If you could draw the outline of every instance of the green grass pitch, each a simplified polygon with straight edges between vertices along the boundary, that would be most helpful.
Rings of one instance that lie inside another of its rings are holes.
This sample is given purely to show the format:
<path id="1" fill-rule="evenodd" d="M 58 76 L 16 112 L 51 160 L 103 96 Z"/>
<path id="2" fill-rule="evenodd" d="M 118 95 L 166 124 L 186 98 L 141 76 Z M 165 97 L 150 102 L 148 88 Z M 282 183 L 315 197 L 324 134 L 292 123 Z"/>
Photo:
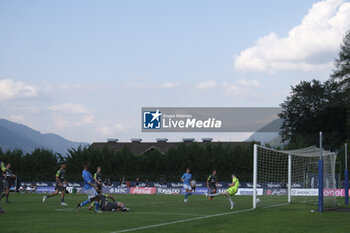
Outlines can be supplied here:
<path id="1" fill-rule="evenodd" d="M 5 214 L 0 214 L 0 233 L 17 232 L 21 233 L 28 232 L 48 232 L 80 232 L 84 233 L 89 232 L 202 232 L 210 232 L 221 233 L 228 232 L 237 232 L 241 233 L 250 232 L 268 233 L 279 232 L 287 233 L 324 232 L 341 233 L 350 232 L 349 218 L 350 212 L 336 212 L 312 213 L 311 209 L 317 207 L 295 204 L 271 208 L 260 208 L 250 211 L 245 211 L 251 208 L 251 196 L 239 196 L 233 197 L 236 204 L 234 211 L 229 209 L 229 204 L 225 197 L 218 197 L 212 201 L 208 200 L 203 196 L 190 195 L 188 203 L 183 203 L 183 195 L 113 195 L 117 200 L 125 203 L 127 207 L 131 208 L 131 212 L 109 212 L 97 214 L 84 208 L 77 213 L 75 209 L 77 203 L 86 199 L 86 195 L 66 195 L 65 201 L 69 206 L 59 206 L 59 197 L 52 197 L 42 204 L 42 195 L 36 194 L 10 194 L 10 205 L 1 201 L 0 206 L 5 210 Z M 338 199 L 339 203 L 343 203 L 343 199 Z"/>

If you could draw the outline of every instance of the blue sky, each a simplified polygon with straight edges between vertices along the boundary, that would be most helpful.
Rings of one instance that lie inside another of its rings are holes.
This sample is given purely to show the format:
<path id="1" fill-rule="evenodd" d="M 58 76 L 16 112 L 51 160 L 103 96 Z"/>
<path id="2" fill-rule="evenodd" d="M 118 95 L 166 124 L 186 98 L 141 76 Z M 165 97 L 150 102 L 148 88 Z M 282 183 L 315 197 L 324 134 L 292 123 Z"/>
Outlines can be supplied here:
<path id="1" fill-rule="evenodd" d="M 219 140 L 241 140 L 243 135 L 225 134 L 162 135 L 156 134 L 142 134 L 140 130 L 140 107 L 145 106 L 195 106 L 233 106 L 260 106 L 277 107 L 288 94 L 290 87 L 302 80 L 327 79 L 332 68 L 332 64 L 345 31 L 350 29 L 350 2 L 339 0 L 313 1 L 306 0 L 294 1 L 104 1 L 0 1 L 0 117 L 22 123 L 44 132 L 54 132 L 73 140 L 90 142 L 103 141 L 108 137 L 114 137 L 124 141 L 134 137 L 141 137 L 149 141 L 162 136 L 175 140 L 190 136 L 196 137 L 211 136 Z"/>

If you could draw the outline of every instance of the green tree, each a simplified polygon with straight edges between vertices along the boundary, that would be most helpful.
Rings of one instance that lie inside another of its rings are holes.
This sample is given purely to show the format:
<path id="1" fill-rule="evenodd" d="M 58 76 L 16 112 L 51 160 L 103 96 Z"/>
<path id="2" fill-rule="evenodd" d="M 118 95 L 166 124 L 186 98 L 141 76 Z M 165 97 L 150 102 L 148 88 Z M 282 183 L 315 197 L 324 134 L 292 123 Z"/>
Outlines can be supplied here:
<path id="1" fill-rule="evenodd" d="M 347 93 L 349 94 L 350 82 L 350 31 L 348 31 L 345 36 L 341 45 L 340 50 L 338 54 L 338 58 L 335 61 L 335 69 L 331 75 L 331 78 L 336 81 L 345 89 L 347 89 Z M 348 100 L 349 99 L 349 95 L 347 95 Z"/>
<path id="2" fill-rule="evenodd" d="M 281 105 L 283 110 L 279 117 L 284 120 L 282 124 L 280 133 L 284 141 L 289 140 L 291 144 L 298 145 L 317 145 L 319 140 L 318 132 L 323 130 L 324 134 L 325 146 L 331 149 L 335 149 L 344 142 L 348 135 L 346 122 L 347 114 L 347 109 L 343 107 L 345 103 L 344 102 L 343 95 L 337 83 L 330 80 L 323 83 L 317 80 L 313 80 L 309 82 L 303 81 L 294 87 L 292 87 L 291 93 Z"/>
<path id="3" fill-rule="evenodd" d="M 344 100 L 344 107 L 347 108 L 347 113 L 346 126 L 349 131 L 350 127 L 350 31 L 348 31 L 345 36 L 341 45 L 338 57 L 335 61 L 335 69 L 331 75 L 331 79 L 338 83 Z"/>
<path id="4" fill-rule="evenodd" d="M 64 158 L 59 155 L 44 149 L 37 149 L 30 153 L 23 154 L 21 150 L 8 151 L 4 152 L 0 149 L 0 155 L 2 160 L 6 163 L 10 162 L 12 165 L 12 169 L 22 181 L 54 181 L 54 176 L 62 160 L 66 161 L 67 165 L 66 171 L 67 171 L 66 177 L 68 181 L 81 181 L 82 164 L 87 160 L 90 164 L 90 171 L 92 174 L 96 170 L 97 166 L 102 166 L 102 173 L 104 177 L 109 178 L 113 181 L 117 181 L 124 175 L 128 181 L 134 181 L 138 176 L 142 180 L 158 181 L 162 177 L 169 181 L 179 182 L 181 176 L 187 167 L 190 167 L 195 179 L 199 181 L 204 181 L 210 173 L 213 168 L 217 168 L 220 181 L 229 181 L 232 172 L 237 174 L 241 181 L 251 181 L 252 175 L 252 150 L 253 144 L 247 147 L 230 145 L 224 146 L 220 143 L 210 143 L 204 144 L 193 142 L 195 143 L 183 143 L 176 147 L 171 147 L 166 153 L 162 153 L 156 150 L 151 150 L 141 155 L 134 155 L 127 146 L 119 151 L 115 151 L 111 150 L 106 147 L 100 150 L 94 150 L 82 147 L 68 150 L 68 155 Z"/>

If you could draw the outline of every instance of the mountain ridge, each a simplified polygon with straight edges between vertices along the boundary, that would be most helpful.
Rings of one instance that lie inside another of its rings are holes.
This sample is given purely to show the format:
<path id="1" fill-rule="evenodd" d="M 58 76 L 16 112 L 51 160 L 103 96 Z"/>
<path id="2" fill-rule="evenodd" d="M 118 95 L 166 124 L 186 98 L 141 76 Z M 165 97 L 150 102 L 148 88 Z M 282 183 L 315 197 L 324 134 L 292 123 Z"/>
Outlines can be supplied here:
<path id="1" fill-rule="evenodd" d="M 64 138 L 62 136 L 52 133 L 42 133 L 25 125 L 0 118 L 0 147 L 3 151 L 10 150 L 21 149 L 24 153 L 28 153 L 32 152 L 35 148 L 41 148 L 48 149 L 65 156 L 69 149 L 74 148 L 81 146 L 88 146 L 88 143 L 80 142 L 74 142 Z"/>

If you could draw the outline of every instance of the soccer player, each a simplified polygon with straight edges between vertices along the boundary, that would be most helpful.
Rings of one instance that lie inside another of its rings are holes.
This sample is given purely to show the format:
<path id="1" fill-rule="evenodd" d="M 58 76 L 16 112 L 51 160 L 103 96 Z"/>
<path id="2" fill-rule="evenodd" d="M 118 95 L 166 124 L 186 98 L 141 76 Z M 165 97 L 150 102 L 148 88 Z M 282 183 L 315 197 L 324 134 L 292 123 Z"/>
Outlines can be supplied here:
<path id="1" fill-rule="evenodd" d="M 45 196 L 43 196 L 43 200 L 42 198 L 43 203 L 49 198 L 50 198 L 59 194 L 60 191 L 61 193 L 61 205 L 65 206 L 68 205 L 64 202 L 64 198 L 66 190 L 65 185 L 68 183 L 66 179 L 65 178 L 65 173 L 66 163 L 64 162 L 62 162 L 60 168 L 57 172 L 55 177 L 56 181 L 56 183 L 55 192 Z"/>
<path id="2" fill-rule="evenodd" d="M 182 183 L 183 181 L 183 186 L 185 190 L 186 194 L 185 195 L 184 201 L 186 204 L 188 196 L 192 195 L 192 189 L 190 185 L 191 180 L 192 178 L 192 174 L 190 173 L 190 169 L 188 168 L 187 167 L 186 171 L 181 178 Z"/>
<path id="3" fill-rule="evenodd" d="M 107 199 L 111 199 L 114 203 L 115 201 L 115 200 L 111 195 L 107 194 L 105 194 L 101 193 L 100 195 L 99 193 L 99 197 L 102 195 L 103 196 Z M 88 209 L 89 210 L 90 210 L 95 206 L 95 202 L 92 202 Z M 99 198 L 100 200 L 101 203 L 101 198 Z"/>
<path id="4" fill-rule="evenodd" d="M 3 183 L 4 175 L 6 174 L 4 174 L 6 170 L 6 168 L 4 164 L 1 160 L 0 158 L 0 191 L 4 190 L 3 189 Z"/>
<path id="5" fill-rule="evenodd" d="M 100 195 L 102 192 L 102 182 L 103 184 L 102 179 L 101 170 L 101 166 L 98 166 L 97 169 L 96 173 L 94 174 L 94 178 L 93 176 L 97 189 L 97 191 Z"/>
<path id="6" fill-rule="evenodd" d="M 287 187 L 287 185 L 285 179 L 282 179 L 282 181 L 280 183 L 282 189 L 286 189 Z"/>
<path id="7" fill-rule="evenodd" d="M 5 177 L 5 187 L 3 192 L 1 196 L 0 197 L 0 202 L 3 197 L 6 197 L 6 203 L 9 203 L 8 199 L 10 191 L 11 183 L 12 183 L 12 179 L 16 178 L 16 177 L 12 172 L 10 169 L 11 168 L 11 164 L 9 162 L 6 166 Z"/>
<path id="8" fill-rule="evenodd" d="M 112 212 L 120 211 L 124 212 L 129 210 L 129 209 L 125 207 L 125 205 L 121 202 L 117 202 L 114 200 L 111 202 L 107 201 L 107 197 L 105 195 L 101 195 L 101 193 L 98 198 L 100 199 L 99 207 L 96 208 L 101 208 L 101 210 L 106 211 L 114 211 Z"/>
<path id="9" fill-rule="evenodd" d="M 3 172 L 7 171 L 6 170 L 6 168 L 4 164 L 1 160 L 1 157 L 0 159 L 0 190 L 3 190 Z M 4 210 L 0 208 L 0 213 L 4 213 Z"/>
<path id="10" fill-rule="evenodd" d="M 195 193 L 196 187 L 196 182 L 193 178 L 190 183 L 190 185 L 193 193 L 194 191 Z"/>
<path id="11" fill-rule="evenodd" d="M 239 185 L 239 181 L 237 177 L 233 174 L 232 175 L 232 183 L 228 185 L 230 187 L 224 192 L 217 193 L 211 194 L 205 193 L 206 197 L 212 197 L 222 195 L 226 196 L 230 203 L 231 209 L 233 209 L 234 205 L 234 203 L 231 198 L 231 196 L 235 195 L 237 193 Z"/>
<path id="12" fill-rule="evenodd" d="M 97 188 L 93 183 L 93 178 L 89 171 L 88 172 L 89 164 L 88 162 L 85 162 L 83 166 L 84 168 L 82 175 L 84 182 L 84 186 L 85 192 L 88 196 L 88 199 L 83 202 L 78 204 L 77 207 L 77 211 L 81 210 L 80 209 L 80 208 L 89 203 L 95 201 L 96 206 L 96 210 L 94 211 L 98 212 L 99 202 L 98 197 Z"/>
<path id="13" fill-rule="evenodd" d="M 207 180 L 207 184 L 208 192 L 209 194 L 213 194 L 216 193 L 217 189 L 217 183 L 218 183 L 216 174 L 216 170 L 214 169 L 212 172 L 211 176 L 210 174 Z M 212 200 L 213 197 L 210 197 L 208 198 Z"/>

